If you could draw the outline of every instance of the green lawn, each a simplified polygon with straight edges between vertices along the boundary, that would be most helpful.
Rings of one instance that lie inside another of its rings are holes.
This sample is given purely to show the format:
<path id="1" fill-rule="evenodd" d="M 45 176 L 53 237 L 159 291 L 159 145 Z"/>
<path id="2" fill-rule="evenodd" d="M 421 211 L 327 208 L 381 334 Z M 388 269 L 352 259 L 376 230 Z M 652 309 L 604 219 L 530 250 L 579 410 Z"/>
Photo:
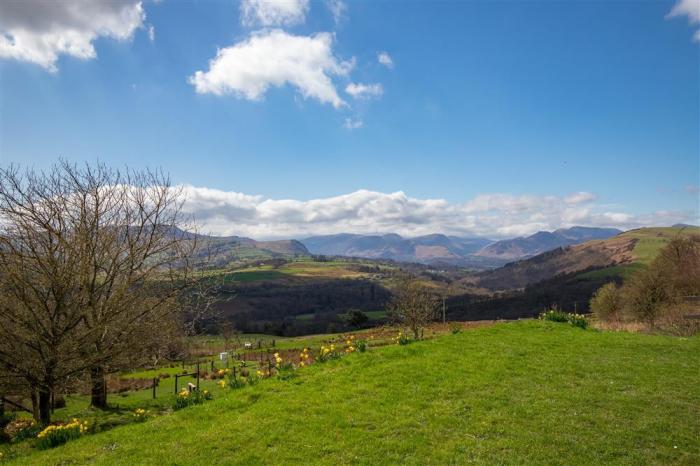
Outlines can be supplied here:
<path id="1" fill-rule="evenodd" d="M 17 458 L 17 464 L 315 464 L 567 464 L 700 464 L 700 338 L 681 338 L 577 329 L 566 324 L 535 321 L 523 321 L 478 328 L 404 346 L 393 345 L 347 356 L 341 360 L 300 369 L 291 380 L 265 380 L 258 385 L 231 392 L 216 388 L 214 402 L 83 438 L 62 447 Z"/>

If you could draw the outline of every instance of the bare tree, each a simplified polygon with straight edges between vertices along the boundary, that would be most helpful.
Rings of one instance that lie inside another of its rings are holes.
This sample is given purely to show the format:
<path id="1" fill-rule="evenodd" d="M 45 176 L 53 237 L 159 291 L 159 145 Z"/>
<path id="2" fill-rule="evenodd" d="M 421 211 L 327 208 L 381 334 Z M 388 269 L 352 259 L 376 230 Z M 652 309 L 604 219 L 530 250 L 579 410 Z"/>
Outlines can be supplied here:
<path id="1" fill-rule="evenodd" d="M 439 305 L 439 298 L 428 288 L 417 280 L 403 279 L 399 284 L 394 291 L 394 295 L 389 305 L 389 317 L 395 322 L 407 326 L 413 333 L 415 339 L 418 339 L 424 326 L 437 317 Z"/>
<path id="2" fill-rule="evenodd" d="M 0 283 L 3 297 L 0 301 L 0 353 L 0 362 L 6 372 L 20 374 L 38 393 L 39 415 L 42 422 L 49 421 L 48 403 L 53 390 L 67 379 L 88 370 L 92 387 L 92 405 L 106 407 L 106 374 L 140 357 L 148 346 L 147 339 L 163 319 L 181 316 L 180 296 L 193 281 L 192 271 L 197 261 L 197 235 L 182 230 L 191 226 L 182 215 L 182 195 L 161 172 L 114 171 L 102 165 L 79 167 L 62 162 L 47 172 L 21 172 L 15 167 L 0 170 Z"/>

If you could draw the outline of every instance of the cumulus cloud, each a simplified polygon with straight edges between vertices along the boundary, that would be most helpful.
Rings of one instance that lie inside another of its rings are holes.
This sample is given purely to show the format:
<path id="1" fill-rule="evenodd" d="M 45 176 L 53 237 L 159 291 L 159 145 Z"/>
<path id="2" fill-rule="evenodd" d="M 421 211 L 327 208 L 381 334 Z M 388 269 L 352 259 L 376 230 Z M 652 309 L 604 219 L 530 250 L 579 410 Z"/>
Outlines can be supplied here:
<path id="1" fill-rule="evenodd" d="M 304 98 L 312 98 L 339 108 L 346 105 L 338 93 L 330 76 L 346 76 L 354 66 L 354 60 L 344 61 L 337 59 L 332 52 L 333 36 L 329 33 L 319 33 L 312 36 L 295 36 L 281 30 L 271 30 L 256 33 L 246 40 L 219 50 L 215 58 L 211 59 L 208 71 L 198 71 L 188 79 L 198 93 L 219 95 L 232 94 L 240 98 L 251 100 L 261 100 L 270 86 L 281 87 L 288 84 L 295 88 Z"/>
<path id="2" fill-rule="evenodd" d="M 127 0 L 118 1 L 108 0 L 83 1 L 77 0 L 46 1 L 42 0 L 0 1 L 0 58 L 12 59 L 34 63 L 51 72 L 57 71 L 57 62 L 60 55 L 68 55 L 84 60 L 93 59 L 97 56 L 92 42 L 99 37 L 106 37 L 122 41 L 130 39 L 136 29 L 143 27 L 145 16 L 141 1 Z"/>
<path id="3" fill-rule="evenodd" d="M 379 52 L 377 55 L 377 59 L 378 63 L 386 67 L 391 69 L 395 66 L 393 60 L 390 55 L 386 52 Z"/>
<path id="4" fill-rule="evenodd" d="M 593 196 L 586 199 L 579 193 L 569 196 L 546 196 L 497 194 L 484 194 L 462 203 L 451 203 L 443 199 L 422 199 L 411 197 L 402 192 L 386 193 L 364 190 L 338 196 L 304 201 L 288 199 L 281 200 L 204 188 L 185 186 L 182 190 L 187 197 L 184 208 L 193 214 L 204 231 L 219 235 L 241 235 L 256 238 L 298 238 L 317 234 L 354 233 L 398 233 L 405 236 L 417 236 L 436 232 L 461 236 L 474 235 L 496 238 L 510 237 L 531 234 L 540 230 L 549 230 L 577 225 L 615 227 L 626 229 L 652 225 L 666 225 L 696 220 L 693 212 L 661 211 L 643 215 L 634 215 L 595 204 Z"/>
<path id="5" fill-rule="evenodd" d="M 377 83 L 375 84 L 351 83 L 346 86 L 345 91 L 354 98 L 359 99 L 368 99 L 374 97 L 380 97 L 383 93 L 383 86 Z"/>
<path id="6" fill-rule="evenodd" d="M 243 0 L 240 5 L 241 17 L 241 21 L 243 25 L 248 26 L 262 25 L 267 27 L 272 26 L 293 26 L 304 22 L 309 9 L 309 0 Z"/>
<path id="7" fill-rule="evenodd" d="M 670 12 L 667 14 L 667 18 L 687 17 L 689 23 L 694 25 L 700 23 L 700 0 L 679 0 L 672 8 Z M 693 38 L 696 41 L 700 42 L 700 29 L 695 31 Z"/>
<path id="8" fill-rule="evenodd" d="M 344 120 L 343 127 L 349 130 L 352 130 L 362 128 L 364 124 L 363 120 L 359 118 L 351 118 L 349 117 Z"/>
<path id="9" fill-rule="evenodd" d="M 347 12 L 347 5 L 344 1 L 340 0 L 327 0 L 326 5 L 331 13 L 333 17 L 335 23 L 337 24 L 341 22 L 345 16 Z"/>

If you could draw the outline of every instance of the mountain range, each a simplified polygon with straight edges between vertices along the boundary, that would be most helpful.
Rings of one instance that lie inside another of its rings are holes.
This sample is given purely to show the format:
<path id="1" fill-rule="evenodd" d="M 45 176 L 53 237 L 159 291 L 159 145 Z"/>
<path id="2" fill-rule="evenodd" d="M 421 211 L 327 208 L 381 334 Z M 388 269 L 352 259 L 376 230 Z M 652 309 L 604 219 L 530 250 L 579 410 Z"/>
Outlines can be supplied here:
<path id="1" fill-rule="evenodd" d="M 481 269 L 489 269 L 558 249 L 592 240 L 605 239 L 618 235 L 620 230 L 607 228 L 573 227 L 550 232 L 542 231 L 529 236 L 497 241 L 478 237 L 466 238 L 436 234 L 408 238 L 395 234 L 362 235 L 358 234 L 342 234 L 315 236 L 299 240 L 258 241 L 247 237 L 235 236 L 222 237 L 198 235 L 208 245 L 207 252 L 215 265 L 225 266 L 231 262 L 301 256 L 320 255 L 389 260 L 437 265 L 453 265 Z"/>
<path id="2" fill-rule="evenodd" d="M 606 239 L 621 233 L 621 230 L 608 228 L 573 227 L 566 229 L 559 229 L 552 232 L 541 231 L 530 236 L 498 241 L 494 241 L 486 238 L 465 238 L 435 234 L 411 238 L 405 238 L 396 234 L 373 235 L 343 234 L 315 236 L 300 240 L 311 254 L 355 257 L 435 264 L 448 264 L 479 268 L 497 267 L 511 261 L 522 259 L 561 247 L 572 245 L 595 239 Z"/>
<path id="3" fill-rule="evenodd" d="M 597 228 L 576 226 L 566 229 L 558 229 L 552 232 L 541 231 L 529 236 L 494 242 L 478 251 L 477 256 L 503 259 L 508 260 L 515 260 L 533 256 L 558 248 L 581 243 L 591 240 L 606 239 L 623 232 L 613 228 Z"/>

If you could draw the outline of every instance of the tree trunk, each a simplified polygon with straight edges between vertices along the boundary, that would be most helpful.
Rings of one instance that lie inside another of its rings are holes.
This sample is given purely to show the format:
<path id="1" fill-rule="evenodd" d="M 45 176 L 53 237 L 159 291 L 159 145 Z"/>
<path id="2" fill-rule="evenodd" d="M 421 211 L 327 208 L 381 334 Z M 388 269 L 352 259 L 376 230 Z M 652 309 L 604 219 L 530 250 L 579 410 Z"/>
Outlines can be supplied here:
<path id="1" fill-rule="evenodd" d="M 90 370 L 91 382 L 91 406 L 100 409 L 107 409 L 107 390 L 106 377 L 104 368 L 100 366 L 96 366 Z"/>
<path id="2" fill-rule="evenodd" d="M 35 421 L 38 422 L 40 421 L 39 410 L 39 404 L 38 400 L 37 391 L 34 389 L 32 389 L 31 392 L 32 414 Z"/>
<path id="3" fill-rule="evenodd" d="M 40 388 L 38 395 L 38 402 L 39 420 L 40 424 L 44 425 L 48 425 L 51 420 L 51 391 L 44 388 Z"/>

